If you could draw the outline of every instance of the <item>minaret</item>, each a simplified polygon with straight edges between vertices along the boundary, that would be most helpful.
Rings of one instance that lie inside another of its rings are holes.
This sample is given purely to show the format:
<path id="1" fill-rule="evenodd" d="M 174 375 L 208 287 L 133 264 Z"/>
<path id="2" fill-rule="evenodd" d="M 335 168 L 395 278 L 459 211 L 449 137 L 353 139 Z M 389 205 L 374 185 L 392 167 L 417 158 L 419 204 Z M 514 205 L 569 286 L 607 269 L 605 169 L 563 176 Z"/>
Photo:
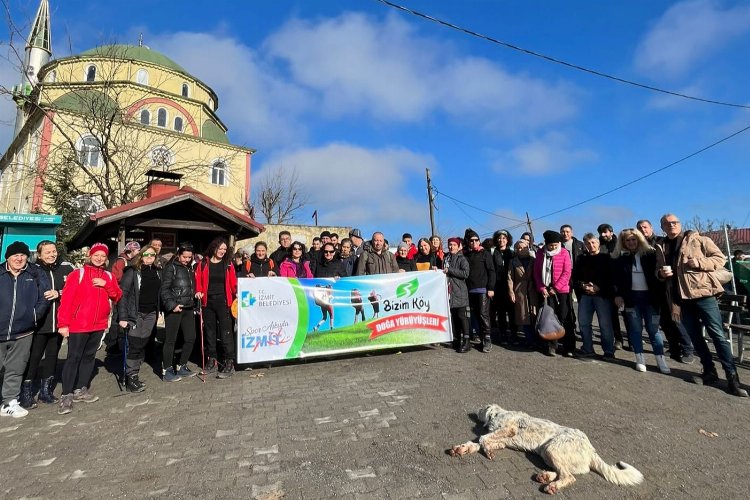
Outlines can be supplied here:
<path id="1" fill-rule="evenodd" d="M 26 120 L 26 112 L 24 103 L 38 82 L 37 79 L 40 68 L 48 63 L 51 57 L 51 32 L 50 27 L 49 4 L 48 0 L 41 0 L 25 48 L 25 59 L 23 64 L 21 85 L 15 88 L 14 96 L 18 107 L 14 136 L 18 135 Z"/>

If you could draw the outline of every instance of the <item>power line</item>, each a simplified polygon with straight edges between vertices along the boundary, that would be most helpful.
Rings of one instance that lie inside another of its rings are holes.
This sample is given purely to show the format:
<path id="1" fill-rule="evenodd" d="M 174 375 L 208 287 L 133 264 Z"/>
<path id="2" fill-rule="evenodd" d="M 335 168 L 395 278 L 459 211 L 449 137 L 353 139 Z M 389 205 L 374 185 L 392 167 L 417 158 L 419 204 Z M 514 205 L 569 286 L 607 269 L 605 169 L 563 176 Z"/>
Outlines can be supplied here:
<path id="1" fill-rule="evenodd" d="M 698 155 L 743 133 L 750 130 L 750 125 L 731 134 L 677 160 L 671 163 L 609 190 L 566 207 L 549 213 L 533 219 L 532 222 L 557 214 L 582 205 L 627 187 L 654 175 L 672 167 L 680 163 Z"/>
<path id="2" fill-rule="evenodd" d="M 495 213 L 476 206 L 462 201 L 444 193 L 439 190 L 433 186 L 434 191 L 438 194 L 447 198 L 453 201 L 495 217 L 515 222 L 525 223 L 525 221 L 520 219 L 513 218 L 501 215 Z"/>
<path id="3" fill-rule="evenodd" d="M 724 106 L 737 108 L 750 109 L 750 105 L 738 104 L 693 96 L 652 86 L 623 78 L 575 64 L 503 41 L 494 38 L 434 17 L 391 2 L 387 0 L 375 0 L 385 5 L 441 25 L 513 50 L 573 69 L 628 85 L 637 87 L 652 91 L 695 101 Z"/>

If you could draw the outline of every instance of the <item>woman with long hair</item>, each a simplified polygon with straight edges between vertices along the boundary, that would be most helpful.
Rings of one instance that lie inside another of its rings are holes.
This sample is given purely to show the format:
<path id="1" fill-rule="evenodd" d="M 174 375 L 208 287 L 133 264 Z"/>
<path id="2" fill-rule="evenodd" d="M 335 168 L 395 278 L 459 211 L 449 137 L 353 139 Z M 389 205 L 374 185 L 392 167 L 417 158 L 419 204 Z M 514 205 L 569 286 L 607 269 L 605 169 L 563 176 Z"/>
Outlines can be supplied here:
<path id="1" fill-rule="evenodd" d="M 281 277 L 298 278 L 312 278 L 313 274 L 310 268 L 309 261 L 304 257 L 305 253 L 305 245 L 298 241 L 294 241 L 290 247 L 288 256 L 284 259 L 279 267 L 279 273 Z"/>
<path id="2" fill-rule="evenodd" d="M 430 244 L 431 252 L 435 254 L 443 261 L 445 260 L 445 252 L 442 245 L 442 241 L 440 237 L 436 235 L 432 235 L 429 239 Z"/>
<path id="3" fill-rule="evenodd" d="M 165 314 L 165 339 L 163 347 L 163 380 L 167 382 L 177 382 L 184 377 L 177 372 L 182 372 L 185 377 L 193 377 L 196 373 L 189 370 L 187 366 L 195 341 L 195 326 L 194 307 L 196 295 L 195 288 L 195 274 L 192 269 L 194 249 L 192 243 L 182 242 L 170 261 L 163 267 L 160 291 L 160 298 Z M 176 338 L 182 330 L 183 344 L 180 359 L 176 368 L 174 361 Z"/>
<path id="4" fill-rule="evenodd" d="M 421 238 L 418 240 L 417 247 L 418 251 L 414 258 L 414 261 L 417 271 L 437 270 L 443 268 L 443 260 L 438 254 L 432 251 L 432 246 L 430 242 L 427 238 Z"/>
<path id="5" fill-rule="evenodd" d="M 536 343 L 536 335 L 534 331 L 537 305 L 539 301 L 533 275 L 535 256 L 531 251 L 529 243 L 526 239 L 520 239 L 514 245 L 515 253 L 510 262 L 507 274 L 507 286 L 509 298 L 514 307 L 513 312 L 516 325 L 520 326 L 524 334 L 526 348 L 533 349 Z"/>
<path id="6" fill-rule="evenodd" d="M 249 267 L 248 277 L 272 277 L 276 276 L 275 267 L 273 260 L 269 258 L 267 244 L 264 242 L 260 241 L 255 243 L 254 248 L 254 252 L 250 257 L 248 261 Z"/>
<path id="7" fill-rule="evenodd" d="M 235 349 L 233 335 L 233 323 L 231 311 L 232 304 L 237 294 L 237 278 L 234 267 L 231 261 L 228 241 L 223 237 L 216 237 L 208 246 L 204 257 L 198 264 L 195 271 L 196 281 L 196 296 L 201 300 L 203 325 L 207 352 L 206 373 L 210 373 L 218 369 L 217 378 L 224 379 L 232 376 L 234 369 Z M 224 361 L 220 368 L 218 362 L 217 339 L 221 344 Z"/>
<path id="8" fill-rule="evenodd" d="M 145 348 L 157 320 L 160 305 L 161 269 L 156 266 L 157 254 L 155 248 L 147 245 L 142 248 L 125 269 L 120 284 L 123 294 L 118 304 L 119 326 L 126 329 L 127 341 L 127 354 L 125 370 L 125 387 L 128 392 L 142 392 L 145 388 L 145 384 L 139 380 L 139 369 L 145 357 Z M 177 374 L 182 377 L 191 376 L 186 365 L 181 367 Z"/>
<path id="9" fill-rule="evenodd" d="M 614 261 L 614 270 L 615 305 L 619 308 L 624 308 L 624 316 L 629 342 L 635 356 L 635 369 L 641 373 L 646 371 L 642 332 L 645 327 L 649 337 L 660 373 L 667 374 L 671 371 L 667 365 L 664 355 L 663 341 L 658 332 L 659 323 L 658 319 L 660 300 L 664 293 L 663 286 L 656 276 L 657 265 L 655 251 L 647 242 L 644 236 L 635 229 L 629 228 L 621 231 L 614 251 L 611 256 Z"/>
<path id="10" fill-rule="evenodd" d="M 20 403 L 25 408 L 32 408 L 36 406 L 34 398 L 33 384 L 38 381 L 39 389 L 39 401 L 49 404 L 57 403 L 58 399 L 53 394 L 55 381 L 54 379 L 58 355 L 63 338 L 57 333 L 57 315 L 60 303 L 60 299 L 66 277 L 75 269 L 70 263 L 62 261 L 54 241 L 44 240 L 37 245 L 37 259 L 36 264 L 47 276 L 50 282 L 50 289 L 44 292 L 44 296 L 50 303 L 50 307 L 38 321 L 38 327 L 33 336 L 29 361 L 26 370 L 26 375 L 23 382 Z"/>
<path id="11" fill-rule="evenodd" d="M 73 402 L 96 402 L 99 398 L 90 392 L 89 388 L 95 364 L 95 356 L 105 330 L 108 324 L 112 303 L 116 303 L 123 294 L 112 274 L 105 270 L 109 249 L 105 243 L 96 243 L 90 247 L 88 260 L 83 267 L 67 276 L 58 313 L 58 331 L 63 337 L 68 339 L 68 352 L 62 375 L 62 395 L 60 399 L 58 413 L 63 414 L 71 413 Z"/>

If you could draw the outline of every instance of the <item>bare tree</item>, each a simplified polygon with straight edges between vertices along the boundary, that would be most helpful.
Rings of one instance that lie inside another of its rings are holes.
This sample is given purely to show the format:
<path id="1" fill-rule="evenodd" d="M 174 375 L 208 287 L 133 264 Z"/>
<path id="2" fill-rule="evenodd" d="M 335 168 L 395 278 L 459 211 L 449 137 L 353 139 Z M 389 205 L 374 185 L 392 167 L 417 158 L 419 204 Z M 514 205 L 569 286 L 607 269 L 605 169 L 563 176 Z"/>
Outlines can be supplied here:
<path id="1" fill-rule="evenodd" d="M 304 189 L 300 181 L 299 174 L 296 168 L 281 165 L 264 170 L 254 185 L 254 193 L 251 204 L 247 208 L 248 213 L 254 217 L 258 211 L 262 216 L 267 224 L 281 224 L 294 222 L 298 213 L 309 203 L 309 195 Z"/>

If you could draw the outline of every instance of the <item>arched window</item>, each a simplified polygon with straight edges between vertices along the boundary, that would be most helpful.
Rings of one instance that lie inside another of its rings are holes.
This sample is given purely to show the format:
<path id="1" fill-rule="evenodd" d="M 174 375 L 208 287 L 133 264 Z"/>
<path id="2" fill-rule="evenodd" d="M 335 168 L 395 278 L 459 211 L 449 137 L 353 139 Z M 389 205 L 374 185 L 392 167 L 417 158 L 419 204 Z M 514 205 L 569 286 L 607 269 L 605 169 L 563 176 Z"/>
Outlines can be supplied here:
<path id="1" fill-rule="evenodd" d="M 85 167 L 99 167 L 101 159 L 101 145 L 97 138 L 93 136 L 87 136 L 80 141 L 79 150 L 79 160 Z"/>
<path id="2" fill-rule="evenodd" d="M 151 151 L 151 158 L 153 167 L 162 170 L 167 171 L 173 162 L 173 155 L 171 151 L 165 146 L 158 146 Z"/>
<path id="3" fill-rule="evenodd" d="M 147 109 L 143 109 L 140 114 L 140 123 L 144 125 L 150 125 L 150 113 Z"/>
<path id="4" fill-rule="evenodd" d="M 46 81 L 49 83 L 52 83 L 56 82 L 56 72 L 57 71 L 53 70 L 49 72 L 46 77 Z"/>
<path id="5" fill-rule="evenodd" d="M 208 102 L 209 104 L 209 108 L 212 110 L 214 110 L 214 100 L 211 98 L 210 97 Z"/>
<path id="6" fill-rule="evenodd" d="M 174 130 L 178 132 L 182 132 L 183 130 L 183 119 L 180 117 L 175 117 L 174 122 Z"/>
<path id="7" fill-rule="evenodd" d="M 140 69 L 137 73 L 137 83 L 143 85 L 148 85 L 149 81 L 149 75 L 148 71 L 144 69 Z"/>
<path id="8" fill-rule="evenodd" d="M 86 71 L 86 82 L 94 82 L 96 79 L 96 66 L 92 65 L 89 65 Z"/>
<path id="9" fill-rule="evenodd" d="M 166 109 L 162 108 L 159 108 L 157 112 L 157 126 L 162 127 L 166 127 L 167 123 L 167 113 Z"/>
<path id="10" fill-rule="evenodd" d="M 190 89 L 188 84 L 183 82 L 181 92 L 182 97 L 189 97 L 189 91 Z"/>
<path id="11" fill-rule="evenodd" d="M 211 169 L 211 183 L 215 185 L 225 186 L 227 182 L 227 167 L 226 163 L 222 160 L 217 160 L 213 162 Z"/>

